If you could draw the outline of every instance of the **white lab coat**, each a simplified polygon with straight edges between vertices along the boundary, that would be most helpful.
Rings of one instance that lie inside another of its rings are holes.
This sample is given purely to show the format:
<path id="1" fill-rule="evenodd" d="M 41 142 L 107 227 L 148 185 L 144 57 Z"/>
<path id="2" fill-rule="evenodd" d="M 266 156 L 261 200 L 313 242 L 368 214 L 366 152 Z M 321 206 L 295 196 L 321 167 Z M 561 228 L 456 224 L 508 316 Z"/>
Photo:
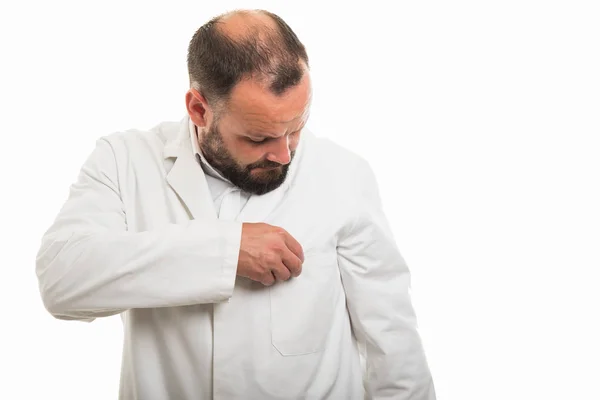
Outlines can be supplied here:
<path id="1" fill-rule="evenodd" d="M 121 378 L 120 398 L 129 400 L 288 399 L 366 399 L 433 400 L 435 395 L 409 295 L 410 273 L 396 246 L 381 207 L 376 181 L 369 165 L 362 158 L 305 130 L 285 183 L 275 191 L 251 198 L 240 214 L 229 221 L 217 219 L 203 171 L 193 155 L 186 116 L 182 121 L 163 123 L 149 131 L 127 131 L 102 137 L 85 163 L 65 205 L 43 238 L 36 267 L 44 305 L 58 319 L 88 320 L 121 313 L 125 331 Z M 269 287 L 235 275 L 243 222 L 261 222 L 283 227 L 303 245 L 305 256 L 302 275 Z M 366 372 L 361 367 L 361 359 L 366 360 Z"/>

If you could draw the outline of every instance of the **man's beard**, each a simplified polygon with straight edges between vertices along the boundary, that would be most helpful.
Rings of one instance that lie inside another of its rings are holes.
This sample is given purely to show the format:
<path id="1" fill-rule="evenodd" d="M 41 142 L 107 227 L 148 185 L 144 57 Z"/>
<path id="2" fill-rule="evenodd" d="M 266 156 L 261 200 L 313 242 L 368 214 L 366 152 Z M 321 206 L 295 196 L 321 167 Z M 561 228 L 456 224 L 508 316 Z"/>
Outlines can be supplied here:
<path id="1" fill-rule="evenodd" d="M 220 132 L 219 132 L 216 120 L 210 128 L 200 137 L 199 144 L 203 154 L 207 161 L 229 181 L 242 190 L 251 194 L 262 195 L 277 189 L 285 180 L 290 166 L 295 154 L 293 150 L 290 155 L 291 159 L 289 164 L 284 165 L 267 160 L 257 162 L 244 167 L 239 165 L 233 158 L 225 146 Z M 258 174 L 252 175 L 251 171 L 256 168 L 277 168 L 270 170 L 263 170 Z"/>

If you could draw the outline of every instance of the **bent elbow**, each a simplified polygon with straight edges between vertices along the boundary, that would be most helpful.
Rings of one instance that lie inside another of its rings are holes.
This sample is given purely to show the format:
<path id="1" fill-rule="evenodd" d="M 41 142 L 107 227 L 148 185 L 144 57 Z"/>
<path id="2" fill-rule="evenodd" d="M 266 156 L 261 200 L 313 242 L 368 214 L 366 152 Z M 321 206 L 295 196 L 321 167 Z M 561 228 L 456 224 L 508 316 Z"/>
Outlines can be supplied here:
<path id="1" fill-rule="evenodd" d="M 71 302 L 65 299 L 62 299 L 52 291 L 41 288 L 40 291 L 43 304 L 48 313 L 53 317 L 59 320 L 73 320 L 89 322 L 93 321 L 96 317 L 91 316 L 87 313 L 79 312 L 72 306 Z"/>
<path id="2" fill-rule="evenodd" d="M 82 315 L 76 315 L 78 314 L 72 306 L 72 302 L 64 296 L 61 296 L 55 288 L 43 279 L 40 279 L 39 285 L 39 289 L 43 306 L 50 315 L 59 320 L 94 320 Z"/>
<path id="3" fill-rule="evenodd" d="M 62 320 L 94 320 L 84 315 L 77 315 L 74 309 L 72 296 L 69 296 L 64 286 L 64 272 L 67 268 L 61 260 L 59 254 L 67 241 L 58 241 L 56 240 L 41 247 L 36 258 L 36 271 L 41 299 L 45 308 L 54 318 Z"/>

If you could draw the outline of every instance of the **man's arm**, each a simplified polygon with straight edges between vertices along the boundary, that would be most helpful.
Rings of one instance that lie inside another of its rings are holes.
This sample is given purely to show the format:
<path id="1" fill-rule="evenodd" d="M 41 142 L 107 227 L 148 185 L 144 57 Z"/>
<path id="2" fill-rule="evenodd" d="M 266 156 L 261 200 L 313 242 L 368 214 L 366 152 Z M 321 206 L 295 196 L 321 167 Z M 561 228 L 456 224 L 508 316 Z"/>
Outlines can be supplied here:
<path id="1" fill-rule="evenodd" d="M 52 225 L 42 238 L 42 243 L 36 258 L 36 271 L 44 304 L 50 313 L 60 319 L 92 320 L 97 317 L 112 315 L 131 308 L 165 307 L 224 301 L 232 295 L 234 285 L 242 232 L 242 223 L 215 220 L 205 221 L 195 220 L 182 224 L 173 224 L 151 231 L 135 233 L 127 230 L 125 212 L 118 185 L 116 163 L 111 145 L 102 138 L 83 166 L 77 181 L 71 188 L 69 197 Z"/>
<path id="2" fill-rule="evenodd" d="M 368 399 L 421 400 L 435 400 L 435 393 L 432 379 L 418 332 L 416 318 L 410 298 L 410 272 L 397 247 L 382 208 L 376 179 L 368 163 L 363 161 L 355 175 L 359 192 L 356 196 L 355 221 L 341 236 L 338 248 L 341 275 L 347 299 L 347 306 L 355 335 L 365 350 L 367 373 L 365 385 Z"/>

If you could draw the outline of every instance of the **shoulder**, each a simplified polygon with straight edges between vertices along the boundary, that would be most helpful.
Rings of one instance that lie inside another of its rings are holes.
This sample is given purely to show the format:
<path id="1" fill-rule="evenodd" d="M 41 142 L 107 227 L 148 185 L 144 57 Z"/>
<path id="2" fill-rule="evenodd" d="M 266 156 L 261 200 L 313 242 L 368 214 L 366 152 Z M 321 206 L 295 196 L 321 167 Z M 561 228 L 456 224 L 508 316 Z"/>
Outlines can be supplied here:
<path id="1" fill-rule="evenodd" d="M 166 121 L 159 124 L 149 129 L 130 129 L 111 133 L 99 138 L 98 141 L 107 143 L 113 150 L 116 156 L 121 156 L 139 154 L 152 154 L 161 155 L 165 148 L 166 144 L 174 140 L 179 132 L 180 122 Z"/>
<path id="2" fill-rule="evenodd" d="M 370 165 L 366 158 L 358 153 L 343 146 L 328 138 L 318 136 L 310 131 L 307 138 L 307 157 L 306 161 L 312 171 L 317 170 L 322 177 L 333 182 L 341 182 L 345 185 L 355 183 L 357 179 L 369 179 L 372 172 Z"/>

